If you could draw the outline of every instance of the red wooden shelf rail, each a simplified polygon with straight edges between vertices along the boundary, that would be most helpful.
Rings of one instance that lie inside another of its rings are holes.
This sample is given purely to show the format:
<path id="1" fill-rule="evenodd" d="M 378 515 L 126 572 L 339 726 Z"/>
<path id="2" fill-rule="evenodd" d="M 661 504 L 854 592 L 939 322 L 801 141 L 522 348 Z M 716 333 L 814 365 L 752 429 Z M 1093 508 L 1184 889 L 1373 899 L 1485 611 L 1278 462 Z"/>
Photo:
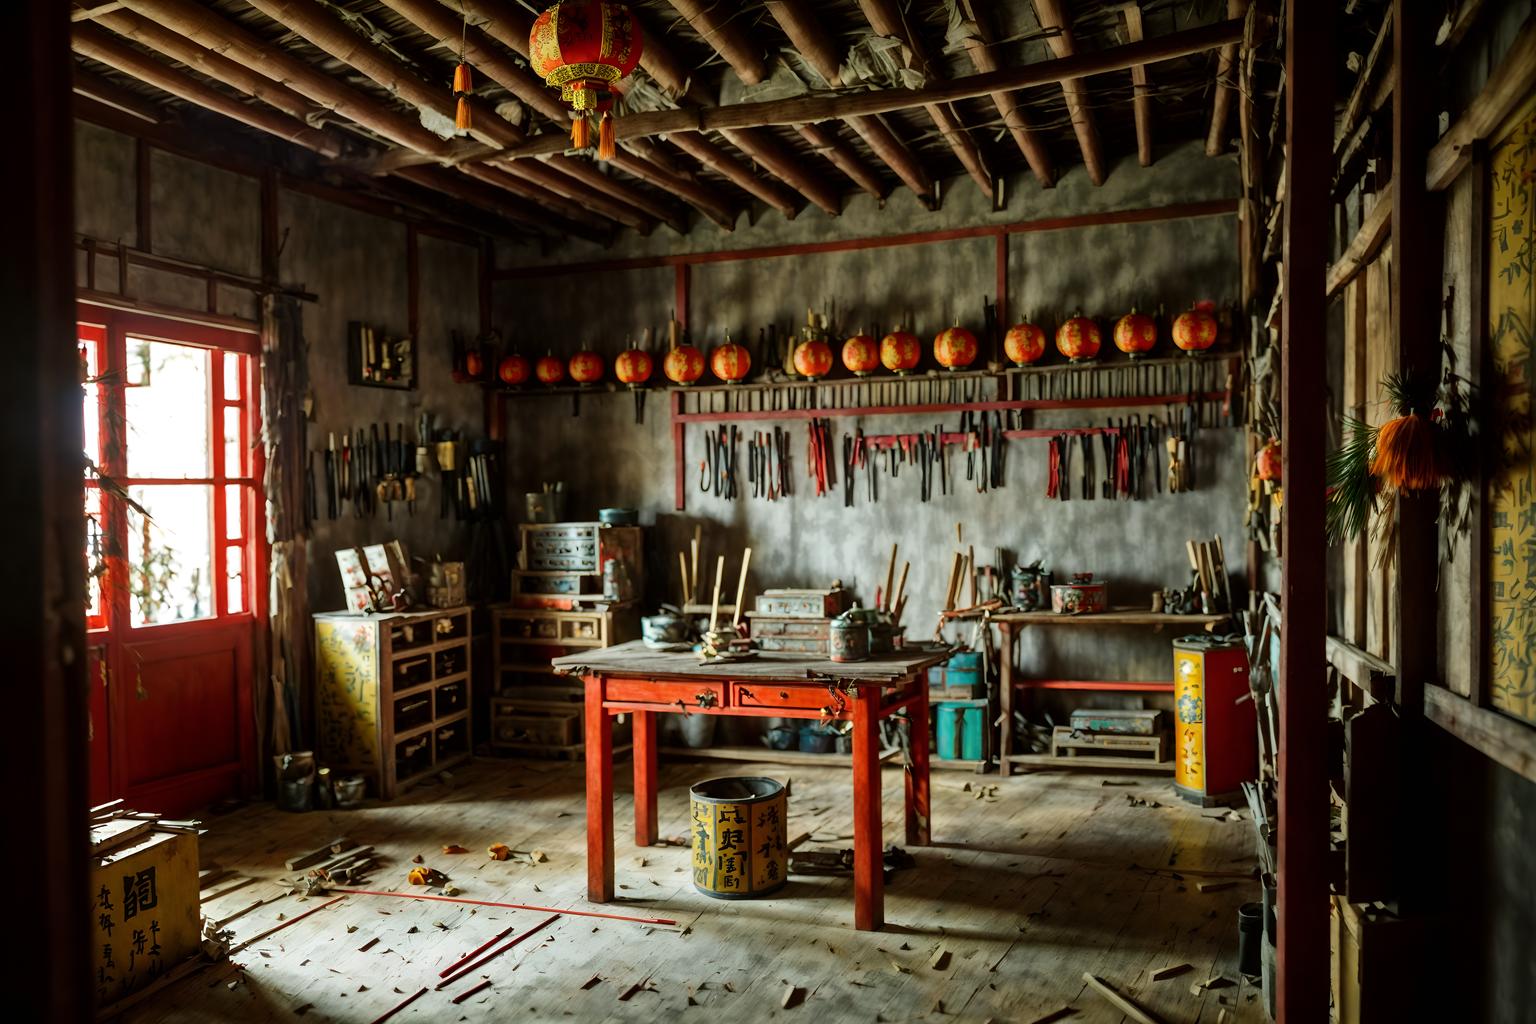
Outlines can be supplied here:
<path id="1" fill-rule="evenodd" d="M 1171 681 L 1107 681 L 1021 679 L 1013 681 L 1016 689 L 1035 689 L 1102 692 L 1173 692 L 1175 684 Z"/>

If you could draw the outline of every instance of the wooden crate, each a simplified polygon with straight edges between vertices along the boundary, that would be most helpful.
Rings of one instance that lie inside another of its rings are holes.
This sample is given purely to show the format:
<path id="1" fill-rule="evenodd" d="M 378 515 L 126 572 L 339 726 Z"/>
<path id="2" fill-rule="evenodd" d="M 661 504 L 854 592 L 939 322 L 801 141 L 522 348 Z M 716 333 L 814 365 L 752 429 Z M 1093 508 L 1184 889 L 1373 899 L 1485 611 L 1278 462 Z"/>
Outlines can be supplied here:
<path id="1" fill-rule="evenodd" d="M 831 619 L 795 615 L 771 614 L 759 612 L 747 612 L 750 634 L 762 651 L 786 651 L 811 654 L 827 654 Z"/>
<path id="2" fill-rule="evenodd" d="M 530 701 L 521 698 L 491 697 L 491 745 L 510 747 L 524 746 L 557 747 L 572 746 L 579 742 L 582 717 L 582 710 L 574 703 Z"/>
<path id="3" fill-rule="evenodd" d="M 1052 734 L 1052 757 L 1071 758 L 1081 753 L 1097 756 L 1110 756 L 1144 760 L 1154 763 L 1163 762 L 1167 756 L 1167 733 L 1149 736 L 1086 732 L 1066 726 L 1056 726 Z"/>
<path id="4" fill-rule="evenodd" d="M 186 829 L 165 830 L 150 822 L 149 827 L 105 841 L 93 852 L 90 887 L 90 911 L 94 929 L 90 957 L 98 1007 L 107 1008 L 150 984 L 201 952 L 197 835 Z M 129 819 L 118 818 L 93 829 L 93 843 Z"/>
<path id="5" fill-rule="evenodd" d="M 470 608 L 379 614 L 319 613 L 315 617 L 316 651 L 317 753 L 321 763 L 337 773 L 358 772 L 369 778 L 378 797 L 391 800 L 401 789 L 471 757 L 471 671 Z"/>

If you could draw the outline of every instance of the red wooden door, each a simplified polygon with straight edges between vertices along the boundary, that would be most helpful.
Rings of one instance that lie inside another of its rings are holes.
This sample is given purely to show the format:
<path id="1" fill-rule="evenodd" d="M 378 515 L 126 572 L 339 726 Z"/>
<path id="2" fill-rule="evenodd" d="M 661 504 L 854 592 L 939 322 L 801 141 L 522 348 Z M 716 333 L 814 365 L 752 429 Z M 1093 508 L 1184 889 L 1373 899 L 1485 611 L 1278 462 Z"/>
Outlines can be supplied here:
<path id="1" fill-rule="evenodd" d="M 92 567 L 88 614 L 101 667 L 101 694 L 93 693 L 91 763 L 94 803 L 121 796 L 131 806 L 182 814 L 253 791 L 257 779 L 251 693 L 256 630 L 261 610 L 255 583 L 264 567 L 257 526 L 260 453 L 256 448 L 256 338 L 253 333 L 82 304 L 80 334 L 85 386 L 87 457 L 98 472 L 87 471 L 88 562 Z"/>

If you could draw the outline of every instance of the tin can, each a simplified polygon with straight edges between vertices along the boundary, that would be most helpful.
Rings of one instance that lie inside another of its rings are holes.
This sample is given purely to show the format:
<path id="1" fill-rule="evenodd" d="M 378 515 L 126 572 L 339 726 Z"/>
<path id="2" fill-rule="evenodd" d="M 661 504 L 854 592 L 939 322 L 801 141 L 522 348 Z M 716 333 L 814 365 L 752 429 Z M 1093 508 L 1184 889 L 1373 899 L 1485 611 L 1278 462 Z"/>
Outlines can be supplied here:
<path id="1" fill-rule="evenodd" d="M 1074 574 L 1072 583 L 1051 585 L 1051 601 L 1052 611 L 1061 614 L 1086 614 L 1107 611 L 1107 581 L 1094 580 L 1092 573 Z"/>
<path id="2" fill-rule="evenodd" d="M 861 621 L 841 617 L 832 621 L 829 628 L 829 659 L 834 662 L 853 662 L 866 660 L 869 655 L 869 627 Z"/>
<path id="3" fill-rule="evenodd" d="M 690 788 L 693 881 L 698 892 L 720 899 L 739 899 L 766 895 L 782 887 L 786 880 L 788 852 L 784 831 L 787 821 L 787 795 L 781 782 L 763 777 L 728 777 L 701 782 Z"/>

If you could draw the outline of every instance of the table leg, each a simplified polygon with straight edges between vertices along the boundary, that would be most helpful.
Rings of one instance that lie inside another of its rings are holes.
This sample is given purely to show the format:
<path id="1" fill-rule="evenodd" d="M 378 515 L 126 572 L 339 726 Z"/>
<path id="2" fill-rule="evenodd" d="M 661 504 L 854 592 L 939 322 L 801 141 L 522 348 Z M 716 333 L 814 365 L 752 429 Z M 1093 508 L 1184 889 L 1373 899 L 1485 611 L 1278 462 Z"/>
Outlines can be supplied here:
<path id="1" fill-rule="evenodd" d="M 588 899 L 594 902 L 611 902 L 614 897 L 614 860 L 612 723 L 603 706 L 605 683 L 602 676 L 587 676 L 585 680 L 584 734 L 586 762 Z"/>
<path id="2" fill-rule="evenodd" d="M 883 839 L 882 828 L 878 690 L 861 689 L 852 703 L 853 719 L 853 772 L 855 928 L 867 931 L 879 930 L 883 925 Z"/>
<path id="3" fill-rule="evenodd" d="M 635 828 L 635 845 L 643 847 L 655 845 L 658 840 L 657 783 L 656 713 L 651 711 L 633 712 L 633 753 Z"/>
<path id="4" fill-rule="evenodd" d="M 1013 734 L 1013 674 L 1014 632 L 1011 623 L 999 623 L 1000 641 L 1000 687 L 999 700 L 1001 721 L 999 731 L 999 772 L 1005 777 L 1011 774 L 1010 758 Z"/>
<path id="5" fill-rule="evenodd" d="M 929 707 L 926 680 L 920 680 L 920 696 L 907 707 L 910 761 L 904 773 L 905 781 L 906 839 L 908 846 L 925 846 L 931 843 L 930 820 L 930 730 Z"/>

